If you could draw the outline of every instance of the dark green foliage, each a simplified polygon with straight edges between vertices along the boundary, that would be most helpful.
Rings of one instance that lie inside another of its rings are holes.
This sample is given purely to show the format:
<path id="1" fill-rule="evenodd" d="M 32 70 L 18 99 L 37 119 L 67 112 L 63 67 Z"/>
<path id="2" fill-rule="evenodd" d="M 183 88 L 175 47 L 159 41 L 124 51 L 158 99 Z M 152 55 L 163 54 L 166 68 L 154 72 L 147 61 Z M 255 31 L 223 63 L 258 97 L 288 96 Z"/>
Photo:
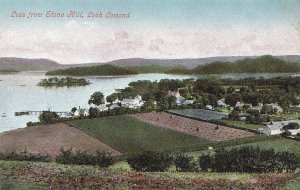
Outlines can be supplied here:
<path id="1" fill-rule="evenodd" d="M 123 75 L 138 74 L 137 72 L 123 68 L 110 65 L 100 65 L 102 66 L 83 67 L 72 68 L 60 70 L 49 71 L 45 74 L 48 75 L 60 75 L 79 76 L 89 76 L 108 75 Z"/>
<path id="2" fill-rule="evenodd" d="M 234 93 L 227 95 L 225 98 L 225 103 L 233 107 L 237 104 L 235 103 L 242 101 L 242 95 L 238 93 Z M 228 89 L 227 92 L 228 94 Z"/>
<path id="3" fill-rule="evenodd" d="M 46 155 L 35 154 L 27 153 L 26 151 L 22 153 L 10 152 L 12 153 L 0 153 L 0 160 L 7 160 L 24 161 L 31 161 L 44 162 L 48 162 L 52 159 L 50 157 Z"/>
<path id="4" fill-rule="evenodd" d="M 192 156 L 189 156 L 183 153 L 176 155 L 174 159 L 174 163 L 176 168 L 176 171 L 183 172 L 189 172 L 196 171 L 196 163 L 194 161 Z"/>
<path id="5" fill-rule="evenodd" d="M 42 79 L 38 84 L 38 86 L 49 87 L 53 87 L 53 86 L 57 87 L 72 86 L 85 86 L 90 84 L 91 83 L 87 80 L 83 78 L 76 78 L 68 77 L 64 78 L 52 77 L 54 78 L 50 78 Z"/>
<path id="6" fill-rule="evenodd" d="M 212 74 L 235 73 L 280 73 L 299 72 L 300 70 L 300 65 L 296 63 L 291 63 L 269 55 L 265 55 L 254 59 L 247 58 L 243 60 L 239 60 L 232 63 L 230 62 L 214 62 L 209 64 L 203 65 L 201 65 L 197 67 L 192 71 L 193 73 L 202 74 Z"/>
<path id="7" fill-rule="evenodd" d="M 100 92 L 94 92 L 91 96 L 88 102 L 90 104 L 94 104 L 98 106 L 99 106 L 99 105 L 104 103 L 104 97 L 103 93 L 99 91 Z"/>
<path id="8" fill-rule="evenodd" d="M 299 129 L 300 127 L 300 125 L 298 123 L 293 122 L 289 123 L 289 124 L 284 126 L 283 129 L 286 130 L 290 129 L 294 130 L 295 129 Z"/>
<path id="9" fill-rule="evenodd" d="M 39 117 L 40 122 L 49 123 L 53 120 L 56 119 L 60 118 L 59 117 L 55 112 L 48 111 L 44 111 L 43 113 L 42 111 L 42 115 L 41 113 Z"/>
<path id="10" fill-rule="evenodd" d="M 228 116 L 229 119 L 231 120 L 235 120 L 236 121 L 240 120 L 239 113 L 237 111 L 233 110 Z"/>
<path id="11" fill-rule="evenodd" d="M 61 154 L 56 157 L 56 162 L 63 164 L 68 164 L 87 165 L 96 165 L 100 167 L 108 167 L 114 163 L 113 158 L 108 154 L 104 152 L 97 151 L 95 155 L 93 154 L 89 154 L 86 152 L 77 152 L 75 153 L 71 151 L 73 150 L 61 150 Z"/>
<path id="12" fill-rule="evenodd" d="M 144 152 L 132 155 L 127 158 L 127 161 L 131 168 L 137 171 L 144 172 L 163 172 L 167 170 L 172 164 L 173 162 L 173 158 L 169 154 L 165 153 L 150 151 L 144 151 Z"/>
<path id="13" fill-rule="evenodd" d="M 280 172 L 284 171 L 291 172 L 295 170 L 300 166 L 300 157 L 293 153 L 287 152 L 281 152 L 277 153 L 272 149 L 265 150 L 258 147 L 245 146 L 240 148 L 235 148 L 228 150 L 222 149 L 218 150 L 215 154 L 211 155 L 205 155 L 200 157 L 199 160 L 200 167 L 203 171 L 222 172 L 236 172 L 259 173 Z"/>

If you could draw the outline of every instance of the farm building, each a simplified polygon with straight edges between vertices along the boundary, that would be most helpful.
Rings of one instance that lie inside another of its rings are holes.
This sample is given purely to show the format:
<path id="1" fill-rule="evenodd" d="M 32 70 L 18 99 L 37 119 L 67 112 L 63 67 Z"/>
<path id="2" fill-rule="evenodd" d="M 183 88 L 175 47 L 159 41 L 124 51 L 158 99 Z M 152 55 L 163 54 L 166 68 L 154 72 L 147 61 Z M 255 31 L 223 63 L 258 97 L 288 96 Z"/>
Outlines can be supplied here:
<path id="1" fill-rule="evenodd" d="M 298 123 L 300 126 L 300 120 L 290 120 L 288 121 L 282 121 L 276 122 L 272 122 L 265 127 L 263 129 L 263 133 L 267 135 L 276 135 L 280 134 L 284 132 L 284 130 L 282 130 L 283 127 L 290 124 L 291 123 Z M 297 135 L 295 134 L 300 133 L 300 129 L 290 129 L 287 131 L 291 132 L 292 135 Z"/>

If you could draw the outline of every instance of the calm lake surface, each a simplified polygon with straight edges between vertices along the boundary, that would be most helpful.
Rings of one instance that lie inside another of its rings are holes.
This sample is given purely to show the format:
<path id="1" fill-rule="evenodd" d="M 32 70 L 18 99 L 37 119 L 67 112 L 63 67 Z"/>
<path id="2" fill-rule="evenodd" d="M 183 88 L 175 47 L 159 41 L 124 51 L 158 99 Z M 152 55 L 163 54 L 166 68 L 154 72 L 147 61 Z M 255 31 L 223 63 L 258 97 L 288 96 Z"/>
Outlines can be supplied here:
<path id="1" fill-rule="evenodd" d="M 38 111 L 51 109 L 53 111 L 68 111 L 73 107 L 89 107 L 88 100 L 91 94 L 96 91 L 101 91 L 106 96 L 114 92 L 118 89 L 127 87 L 130 82 L 140 80 L 149 80 L 153 81 L 166 78 L 173 79 L 181 79 L 190 78 L 194 76 L 182 75 L 154 74 L 147 74 L 131 75 L 118 77 L 114 76 L 110 77 L 85 77 L 93 84 L 82 87 L 74 87 L 46 88 L 37 86 L 37 84 L 41 79 L 46 78 L 44 72 L 23 72 L 15 74 L 0 74 L 0 132 L 6 131 L 19 128 L 26 127 L 26 123 L 30 121 L 38 121 L 38 115 L 22 116 L 14 117 L 14 112 L 26 110 L 31 110 Z M 300 76 L 300 73 L 292 74 L 286 74 L 279 74 L 231 74 L 221 75 L 221 78 L 236 78 L 255 77 L 257 78 L 262 77 L 269 78 L 277 76 Z M 204 77 L 202 74 L 195 77 Z M 2 117 L 3 113 L 5 113 L 6 117 Z"/>

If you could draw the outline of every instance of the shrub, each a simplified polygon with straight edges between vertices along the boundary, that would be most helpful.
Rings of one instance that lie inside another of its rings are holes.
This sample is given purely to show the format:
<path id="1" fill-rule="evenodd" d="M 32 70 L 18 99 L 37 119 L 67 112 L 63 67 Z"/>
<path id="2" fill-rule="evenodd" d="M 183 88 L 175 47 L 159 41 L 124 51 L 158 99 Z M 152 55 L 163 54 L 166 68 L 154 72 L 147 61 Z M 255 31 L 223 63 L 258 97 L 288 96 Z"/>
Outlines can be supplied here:
<path id="1" fill-rule="evenodd" d="M 52 159 L 50 157 L 46 155 L 35 154 L 27 153 L 26 151 L 22 153 L 10 152 L 12 153 L 0 153 L 0 160 L 7 160 L 24 161 L 33 161 L 44 162 L 48 162 Z"/>
<path id="2" fill-rule="evenodd" d="M 53 120 L 58 118 L 60 117 L 56 114 L 58 113 L 47 111 L 42 112 L 39 116 L 40 123 L 41 122 L 49 123 Z"/>
<path id="3" fill-rule="evenodd" d="M 113 164 L 114 163 L 112 157 L 106 153 L 104 152 L 97 151 L 95 155 L 93 154 L 89 154 L 86 152 L 81 152 L 79 151 L 75 153 L 73 153 L 71 149 L 67 150 L 61 150 L 61 154 L 56 157 L 56 162 L 63 164 L 68 164 L 87 165 L 96 165 L 100 167 L 107 167 Z"/>
<path id="4" fill-rule="evenodd" d="M 236 121 L 240 120 L 239 113 L 238 112 L 234 110 L 234 111 L 231 112 L 228 116 L 229 119 L 231 120 L 235 120 Z"/>
<path id="5" fill-rule="evenodd" d="M 293 129 L 291 130 L 295 129 L 299 129 L 300 127 L 300 125 L 298 123 L 293 122 L 289 123 L 289 124 L 284 126 L 283 128 L 284 130 Z"/>
<path id="6" fill-rule="evenodd" d="M 199 158 L 199 164 L 202 171 L 225 172 L 238 172 L 257 173 L 280 172 L 284 171 L 291 172 L 300 166 L 300 157 L 293 153 L 287 152 L 283 152 L 277 153 L 272 149 L 265 150 L 258 147 L 245 146 L 241 148 L 234 148 L 230 150 L 221 149 L 217 151 L 214 155 L 204 155 Z"/>
<path id="7" fill-rule="evenodd" d="M 146 172 L 162 172 L 167 170 L 171 165 L 173 161 L 173 159 L 169 154 L 165 153 L 156 152 L 152 151 L 143 151 L 145 152 L 135 154 L 128 157 L 127 160 L 127 161 L 131 168 L 132 168 L 137 171 Z"/>
<path id="8" fill-rule="evenodd" d="M 176 169 L 176 171 L 183 172 L 188 172 L 195 171 L 196 169 L 196 165 L 194 161 L 193 162 L 193 157 L 191 156 L 189 156 L 183 153 L 182 153 L 180 154 L 179 154 L 175 157 L 174 162 Z"/>

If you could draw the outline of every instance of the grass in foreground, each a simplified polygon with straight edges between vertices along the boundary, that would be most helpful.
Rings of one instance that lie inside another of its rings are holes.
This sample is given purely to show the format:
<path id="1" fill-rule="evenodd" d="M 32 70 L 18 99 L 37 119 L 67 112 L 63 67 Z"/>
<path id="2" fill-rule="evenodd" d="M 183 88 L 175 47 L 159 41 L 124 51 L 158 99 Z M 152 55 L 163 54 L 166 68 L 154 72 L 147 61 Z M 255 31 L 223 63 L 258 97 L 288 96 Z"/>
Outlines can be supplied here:
<path id="1" fill-rule="evenodd" d="M 211 173 L 193 172 L 193 173 L 154 172 L 141 173 L 135 172 L 127 172 L 117 171 L 113 169 L 108 169 L 104 170 L 97 167 L 69 165 L 69 166 L 53 163 L 23 162 L 0 161 L 0 171 L 4 170 L 14 175 L 7 178 L 0 178 L 0 182 L 4 181 L 5 185 L 5 189 L 45 189 L 51 187 L 54 189 L 160 189 L 164 190 L 169 189 L 199 189 L 200 186 L 203 189 L 264 189 L 268 190 L 278 189 L 287 184 L 290 180 L 295 179 L 296 176 L 292 174 L 262 174 L 228 173 Z M 40 181 L 41 185 L 40 185 L 33 181 Z M 294 188 L 297 185 L 292 184 Z"/>
<path id="2" fill-rule="evenodd" d="M 200 144 L 208 141 L 197 137 L 174 131 L 170 129 L 165 128 L 152 125 L 132 118 L 128 116 L 113 116 L 109 117 L 102 118 L 72 121 L 71 123 L 88 134 L 113 147 L 119 150 L 124 153 L 133 153 L 138 152 L 144 150 L 166 150 L 193 145 Z"/>

